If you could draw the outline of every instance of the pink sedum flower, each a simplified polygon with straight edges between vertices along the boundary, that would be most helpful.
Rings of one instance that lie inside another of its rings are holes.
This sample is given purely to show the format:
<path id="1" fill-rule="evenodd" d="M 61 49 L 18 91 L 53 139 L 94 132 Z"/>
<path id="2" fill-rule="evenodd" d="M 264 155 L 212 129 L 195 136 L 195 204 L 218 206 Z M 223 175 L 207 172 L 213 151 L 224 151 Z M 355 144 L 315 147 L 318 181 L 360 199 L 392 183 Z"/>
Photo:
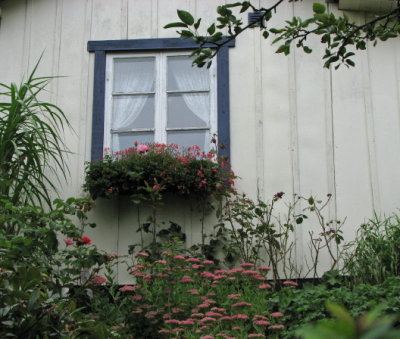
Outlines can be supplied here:
<path id="1" fill-rule="evenodd" d="M 209 264 L 211 265 L 214 264 L 214 261 L 210 260 L 205 260 L 202 262 L 204 265 Z"/>
<path id="2" fill-rule="evenodd" d="M 207 317 L 202 318 L 200 321 L 202 323 L 211 322 L 215 322 L 218 321 L 214 318 L 210 317 L 205 316 Z"/>
<path id="3" fill-rule="evenodd" d="M 231 317 L 233 319 L 240 319 L 245 320 L 249 318 L 246 314 L 236 314 Z"/>
<path id="4" fill-rule="evenodd" d="M 238 266 L 243 267 L 252 267 L 255 265 L 252 263 L 242 263 Z"/>
<path id="5" fill-rule="evenodd" d="M 140 256 L 147 257 L 149 256 L 149 254 L 145 252 L 140 252 L 136 253 L 136 256 Z"/>
<path id="6" fill-rule="evenodd" d="M 121 288 L 120 286 L 119 291 L 124 292 L 128 292 L 133 291 L 136 289 L 134 288 L 136 287 L 127 285 L 122 287 Z"/>
<path id="7" fill-rule="evenodd" d="M 222 321 L 227 320 L 228 321 L 232 320 L 232 317 L 230 316 L 224 316 L 219 319 Z"/>
<path id="8" fill-rule="evenodd" d="M 194 283 L 194 280 L 189 276 L 183 276 L 183 278 L 179 281 L 182 283 Z"/>
<path id="9" fill-rule="evenodd" d="M 109 282 L 108 281 L 107 279 L 102 276 L 98 274 L 94 274 L 92 277 L 92 278 L 90 282 L 91 284 L 98 285 L 105 283 Z"/>
<path id="10" fill-rule="evenodd" d="M 258 273 L 258 271 L 250 270 L 247 270 L 243 271 L 243 274 L 248 275 L 257 275 Z"/>
<path id="11" fill-rule="evenodd" d="M 289 286 L 298 286 L 298 283 L 295 282 L 290 280 L 287 280 L 283 282 L 284 285 Z"/>
<path id="12" fill-rule="evenodd" d="M 251 307 L 252 305 L 253 304 L 243 301 L 239 302 L 238 302 L 231 305 L 233 307 Z"/>
<path id="13" fill-rule="evenodd" d="M 285 315 L 281 312 L 276 312 L 269 314 L 273 317 L 282 317 Z"/>
<path id="14" fill-rule="evenodd" d="M 200 263 L 201 261 L 197 258 L 191 257 L 186 259 L 187 262 L 191 262 Z"/>
<path id="15" fill-rule="evenodd" d="M 265 326 L 270 325 L 270 322 L 269 322 L 265 320 L 254 320 L 253 323 L 255 325 L 261 326 Z"/>
<path id="16" fill-rule="evenodd" d="M 237 299 L 241 297 L 241 294 L 231 294 L 226 297 L 229 299 Z"/>
<path id="17" fill-rule="evenodd" d="M 257 314 L 257 316 L 256 314 L 253 318 L 253 320 L 263 319 L 261 320 L 267 320 L 269 319 L 265 316 Z"/>
<path id="18" fill-rule="evenodd" d="M 248 334 L 248 336 L 246 337 L 251 338 L 265 338 L 265 335 L 258 333 L 251 333 L 253 334 Z"/>
<path id="19" fill-rule="evenodd" d="M 261 286 L 260 284 L 258 288 L 261 289 L 266 289 L 271 288 L 271 285 L 267 284 L 262 284 Z"/>

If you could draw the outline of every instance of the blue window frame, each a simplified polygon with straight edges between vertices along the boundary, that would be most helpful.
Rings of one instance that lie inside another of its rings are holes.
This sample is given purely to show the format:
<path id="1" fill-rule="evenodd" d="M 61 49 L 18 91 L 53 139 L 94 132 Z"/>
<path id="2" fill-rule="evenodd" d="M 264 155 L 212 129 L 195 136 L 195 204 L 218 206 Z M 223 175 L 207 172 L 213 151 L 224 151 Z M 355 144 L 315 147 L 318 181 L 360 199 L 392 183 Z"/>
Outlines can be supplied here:
<path id="1" fill-rule="evenodd" d="M 181 50 L 182 51 L 195 49 L 199 46 L 192 40 L 188 39 L 184 40 L 177 38 L 162 38 L 158 39 L 109 40 L 101 41 L 88 41 L 88 52 L 95 52 L 94 75 L 93 104 L 92 140 L 91 157 L 92 161 L 101 159 L 103 155 L 104 141 L 105 105 L 106 73 L 106 54 L 109 53 L 137 52 L 164 51 L 164 52 Z M 229 99 L 229 47 L 235 47 L 235 42 L 233 39 L 219 49 L 217 56 L 217 124 L 219 151 L 219 155 L 230 157 L 230 139 L 229 116 L 230 112 Z"/>

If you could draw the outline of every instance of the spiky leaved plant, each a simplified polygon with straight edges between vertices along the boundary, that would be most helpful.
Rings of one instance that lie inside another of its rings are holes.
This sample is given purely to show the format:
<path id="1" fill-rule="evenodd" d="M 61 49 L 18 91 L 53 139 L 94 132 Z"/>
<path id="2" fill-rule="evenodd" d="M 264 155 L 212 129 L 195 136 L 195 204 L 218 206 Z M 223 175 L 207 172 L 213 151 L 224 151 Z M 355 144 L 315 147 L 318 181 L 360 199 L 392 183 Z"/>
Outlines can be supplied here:
<path id="1" fill-rule="evenodd" d="M 66 177 L 68 170 L 63 156 L 66 149 L 60 135 L 65 126 L 70 127 L 68 120 L 60 108 L 53 104 L 39 100 L 39 96 L 53 77 L 36 77 L 35 75 L 38 65 L 37 63 L 27 80 L 19 86 L 13 83 L 9 86 L 0 82 L 0 198 L 9 200 L 15 204 L 37 204 L 51 207 L 50 190 L 56 190 L 52 178 Z"/>

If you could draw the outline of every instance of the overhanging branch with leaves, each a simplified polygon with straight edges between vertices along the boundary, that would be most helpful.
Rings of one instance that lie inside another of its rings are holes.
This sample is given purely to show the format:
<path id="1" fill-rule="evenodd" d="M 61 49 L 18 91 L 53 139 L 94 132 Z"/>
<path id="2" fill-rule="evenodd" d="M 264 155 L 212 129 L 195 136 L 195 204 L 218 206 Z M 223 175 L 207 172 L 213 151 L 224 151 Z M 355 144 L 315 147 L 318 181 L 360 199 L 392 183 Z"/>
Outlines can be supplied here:
<path id="1" fill-rule="evenodd" d="M 344 13 L 339 16 L 329 12 L 326 6 L 320 3 L 313 3 L 313 16 L 305 19 L 296 16 L 286 21 L 285 27 L 271 27 L 268 23 L 277 12 L 280 6 L 286 2 L 298 2 L 302 0 L 278 0 L 273 6 L 267 8 L 255 6 L 248 1 L 231 3 L 217 7 L 217 15 L 216 22 L 212 23 L 207 29 L 206 35 L 200 33 L 201 18 L 195 19 L 191 13 L 183 10 L 177 11 L 180 21 L 167 24 L 164 28 L 181 28 L 177 32 L 181 38 L 193 38 L 200 46 L 192 54 L 196 57 L 193 63 L 200 67 L 206 66 L 210 67 L 213 58 L 222 46 L 234 39 L 248 29 L 259 25 L 261 33 L 266 40 L 273 35 L 272 44 L 278 44 L 277 53 L 290 54 L 291 48 L 293 44 L 308 54 L 313 51 L 307 44 L 307 39 L 312 36 L 319 36 L 322 44 L 326 46 L 323 58 L 324 62 L 324 67 L 328 68 L 333 64 L 337 70 L 341 65 L 356 66 L 352 58 L 355 54 L 354 50 L 366 50 L 368 42 L 376 45 L 378 41 L 385 41 L 389 39 L 398 37 L 400 33 L 400 6 L 389 12 L 379 15 L 363 24 L 358 24 L 353 21 Z M 255 22 L 245 25 L 239 15 L 249 11 L 261 13 Z M 216 48 L 205 48 L 206 44 L 210 44 Z M 226 39 L 221 40 L 224 35 L 228 35 Z"/>

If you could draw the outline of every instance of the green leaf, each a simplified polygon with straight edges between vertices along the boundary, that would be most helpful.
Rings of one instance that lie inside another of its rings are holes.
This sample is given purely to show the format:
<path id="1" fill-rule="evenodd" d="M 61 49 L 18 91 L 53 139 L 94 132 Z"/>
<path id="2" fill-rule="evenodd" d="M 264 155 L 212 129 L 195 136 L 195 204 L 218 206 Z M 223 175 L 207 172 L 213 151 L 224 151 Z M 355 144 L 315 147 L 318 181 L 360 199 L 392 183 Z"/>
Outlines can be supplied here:
<path id="1" fill-rule="evenodd" d="M 312 49 L 308 48 L 310 47 L 304 46 L 303 47 L 304 52 L 308 54 L 312 53 Z"/>
<path id="2" fill-rule="evenodd" d="M 194 19 L 192 15 L 188 12 L 183 10 L 177 10 L 177 13 L 182 22 L 188 25 L 193 25 L 194 23 Z"/>
<path id="3" fill-rule="evenodd" d="M 348 59 L 346 59 L 346 63 L 350 66 L 354 67 L 355 65 L 355 64 L 352 60 Z"/>
<path id="4" fill-rule="evenodd" d="M 284 53 L 286 54 L 288 50 L 288 46 L 286 45 L 281 45 L 276 51 L 276 53 Z"/>
<path id="5" fill-rule="evenodd" d="M 179 33 L 183 39 L 192 38 L 194 35 L 191 31 L 187 30 L 183 30 L 179 32 Z"/>
<path id="6" fill-rule="evenodd" d="M 242 7 L 240 11 L 240 13 L 242 13 L 246 11 L 247 11 L 250 6 L 250 3 L 248 2 L 244 2 L 243 4 L 242 2 Z"/>
<path id="7" fill-rule="evenodd" d="M 180 22 L 172 22 L 174 23 L 170 23 L 164 26 L 165 29 L 172 28 L 181 27 L 185 28 L 189 26 L 188 25 L 184 23 Z"/>
<path id="8" fill-rule="evenodd" d="M 322 14 L 326 11 L 326 7 L 322 4 L 318 3 L 314 3 L 313 5 L 313 9 L 314 13 L 318 14 Z"/>
<path id="9" fill-rule="evenodd" d="M 281 29 L 271 28 L 270 31 L 271 33 L 278 34 L 283 32 L 285 30 Z"/>
<path id="10" fill-rule="evenodd" d="M 329 302 L 327 303 L 327 307 L 328 309 L 330 314 L 334 317 L 353 327 L 354 326 L 355 328 L 355 321 L 347 311 L 341 306 L 340 305 Z"/>
<path id="11" fill-rule="evenodd" d="M 194 25 L 194 28 L 197 30 L 199 27 L 201 22 L 201 18 L 200 17 Z"/>
<path id="12" fill-rule="evenodd" d="M 207 31 L 209 35 L 213 35 L 215 33 L 215 29 L 216 29 L 214 22 L 212 25 L 208 27 Z"/>

